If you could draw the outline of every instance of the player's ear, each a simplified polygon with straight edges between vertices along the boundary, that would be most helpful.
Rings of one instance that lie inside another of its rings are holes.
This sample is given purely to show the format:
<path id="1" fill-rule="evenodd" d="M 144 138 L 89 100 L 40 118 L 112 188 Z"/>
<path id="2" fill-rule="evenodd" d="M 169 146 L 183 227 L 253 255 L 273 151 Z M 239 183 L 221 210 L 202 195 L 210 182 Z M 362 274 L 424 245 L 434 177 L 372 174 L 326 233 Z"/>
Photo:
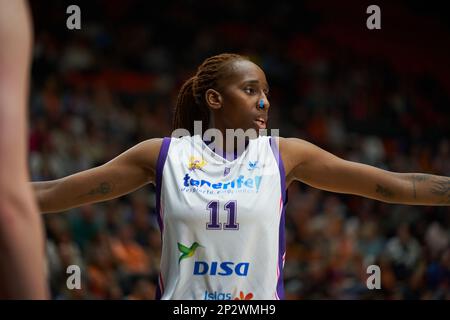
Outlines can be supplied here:
<path id="1" fill-rule="evenodd" d="M 205 99 L 208 106 L 214 109 L 219 109 L 222 105 L 222 99 L 221 94 L 217 91 L 213 89 L 208 89 L 205 94 Z"/>

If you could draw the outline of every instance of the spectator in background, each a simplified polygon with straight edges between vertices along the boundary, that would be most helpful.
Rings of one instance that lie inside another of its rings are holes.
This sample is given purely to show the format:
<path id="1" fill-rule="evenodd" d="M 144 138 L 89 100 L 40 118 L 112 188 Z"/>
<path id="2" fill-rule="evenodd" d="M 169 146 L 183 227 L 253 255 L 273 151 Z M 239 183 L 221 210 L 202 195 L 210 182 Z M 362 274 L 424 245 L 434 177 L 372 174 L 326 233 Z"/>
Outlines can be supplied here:
<path id="1" fill-rule="evenodd" d="M 410 226 L 407 224 L 400 224 L 398 227 L 396 236 L 388 241 L 386 248 L 387 255 L 392 262 L 397 279 L 402 280 L 409 278 L 419 260 L 421 253 L 420 243 L 411 235 Z"/>

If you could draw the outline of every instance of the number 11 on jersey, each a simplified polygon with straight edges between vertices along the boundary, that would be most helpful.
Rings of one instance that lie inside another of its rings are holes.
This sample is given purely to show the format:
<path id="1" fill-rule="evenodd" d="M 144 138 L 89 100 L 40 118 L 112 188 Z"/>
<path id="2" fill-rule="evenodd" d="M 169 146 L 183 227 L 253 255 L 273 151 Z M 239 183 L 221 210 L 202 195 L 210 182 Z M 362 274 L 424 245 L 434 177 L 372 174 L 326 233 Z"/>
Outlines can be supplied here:
<path id="1" fill-rule="evenodd" d="M 237 223 L 237 200 L 229 200 L 224 206 L 224 208 L 227 212 L 227 223 L 223 225 L 223 230 L 239 230 L 239 223 Z M 206 229 L 211 230 L 222 230 L 222 223 L 219 222 L 219 200 L 214 200 L 209 202 L 207 206 L 207 210 L 209 210 L 209 215 L 210 219 L 208 223 L 206 223 Z"/>

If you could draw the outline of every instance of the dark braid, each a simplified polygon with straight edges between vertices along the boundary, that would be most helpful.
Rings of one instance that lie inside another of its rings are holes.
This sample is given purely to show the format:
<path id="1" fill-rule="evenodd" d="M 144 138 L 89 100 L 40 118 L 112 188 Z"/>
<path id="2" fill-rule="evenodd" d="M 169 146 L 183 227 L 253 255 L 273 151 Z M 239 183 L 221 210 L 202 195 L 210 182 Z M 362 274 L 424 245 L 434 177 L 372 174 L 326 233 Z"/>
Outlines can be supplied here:
<path id="1" fill-rule="evenodd" d="M 194 132 L 194 121 L 201 120 L 203 130 L 208 129 L 210 121 L 210 112 L 205 100 L 205 94 L 208 89 L 213 88 L 217 88 L 217 84 L 219 79 L 224 76 L 227 69 L 225 68 L 230 62 L 240 60 L 248 60 L 246 57 L 235 54 L 224 53 L 219 55 L 213 56 L 205 60 L 198 68 L 196 74 L 184 83 L 178 95 L 176 105 L 173 121 L 173 129 L 184 128 L 188 130 L 192 135 Z"/>

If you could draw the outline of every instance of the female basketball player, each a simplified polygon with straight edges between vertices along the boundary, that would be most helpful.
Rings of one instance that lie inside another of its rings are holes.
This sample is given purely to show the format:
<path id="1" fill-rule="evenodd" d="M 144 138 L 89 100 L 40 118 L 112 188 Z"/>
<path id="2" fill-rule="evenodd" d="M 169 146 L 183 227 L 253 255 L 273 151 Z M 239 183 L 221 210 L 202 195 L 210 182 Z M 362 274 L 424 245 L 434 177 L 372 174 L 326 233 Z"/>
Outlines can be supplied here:
<path id="1" fill-rule="evenodd" d="M 85 204 L 116 198 L 149 183 L 155 183 L 157 191 L 157 211 L 163 242 L 161 265 L 157 296 L 163 299 L 233 299 L 238 298 L 283 299 L 282 272 L 285 254 L 284 239 L 284 209 L 286 202 L 286 189 L 294 179 L 323 190 L 357 195 L 390 203 L 422 205 L 450 205 L 450 181 L 448 177 L 411 173 L 396 173 L 341 159 L 308 142 L 294 138 L 274 138 L 262 135 L 248 140 L 245 150 L 231 158 L 217 153 L 198 135 L 178 138 L 150 139 L 135 146 L 104 165 L 57 180 L 33 183 L 42 212 L 57 212 Z M 196 75 L 186 82 L 179 93 L 174 120 L 174 128 L 187 128 L 192 134 L 194 120 L 201 120 L 204 127 L 217 129 L 225 136 L 226 129 L 262 129 L 266 127 L 270 105 L 267 97 L 269 89 L 264 71 L 244 57 L 233 54 L 222 54 L 208 59 L 198 68 Z M 225 150 L 219 139 L 214 149 Z"/>

